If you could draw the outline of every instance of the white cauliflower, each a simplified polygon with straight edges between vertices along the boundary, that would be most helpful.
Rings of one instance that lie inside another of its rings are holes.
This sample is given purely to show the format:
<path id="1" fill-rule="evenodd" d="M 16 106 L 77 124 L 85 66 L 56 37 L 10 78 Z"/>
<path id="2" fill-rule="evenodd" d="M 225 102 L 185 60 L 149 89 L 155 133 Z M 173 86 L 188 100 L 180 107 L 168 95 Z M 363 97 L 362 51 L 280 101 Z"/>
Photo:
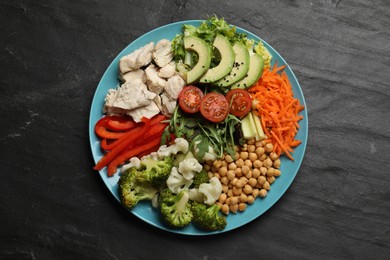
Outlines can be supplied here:
<path id="1" fill-rule="evenodd" d="M 196 158 L 189 158 L 184 160 L 179 163 L 178 171 L 182 174 L 185 179 L 190 180 L 194 178 L 195 173 L 199 173 L 202 169 L 203 168 Z"/>
<path id="2" fill-rule="evenodd" d="M 178 171 L 177 167 L 173 167 L 169 176 L 166 182 L 167 186 L 170 190 L 176 194 L 177 194 L 183 189 L 188 189 L 193 182 L 192 178 L 191 180 L 189 180 L 185 179 Z"/>
<path id="3" fill-rule="evenodd" d="M 130 157 L 129 163 L 122 166 L 120 172 L 123 173 L 127 170 L 133 167 L 134 167 L 138 169 L 141 167 L 141 162 L 139 158 L 137 157 L 132 157 L 131 159 Z"/>
<path id="4" fill-rule="evenodd" d="M 188 141 L 183 138 L 176 138 L 174 142 L 176 142 L 174 144 L 169 146 L 163 145 L 157 150 L 158 157 L 163 158 L 169 156 L 173 154 L 176 154 L 180 152 L 182 153 L 186 153 L 188 151 L 188 147 L 189 147 Z"/>
<path id="5" fill-rule="evenodd" d="M 199 187 L 199 192 L 203 194 L 204 196 L 204 203 L 208 205 L 212 205 L 213 204 L 217 201 L 219 197 L 222 192 L 222 185 L 217 177 L 211 177 L 209 183 L 202 183 Z"/>
<path id="6" fill-rule="evenodd" d="M 189 198 L 190 200 L 195 201 L 200 203 L 204 203 L 204 197 L 203 193 L 200 192 L 199 189 L 193 188 L 188 190 Z"/>

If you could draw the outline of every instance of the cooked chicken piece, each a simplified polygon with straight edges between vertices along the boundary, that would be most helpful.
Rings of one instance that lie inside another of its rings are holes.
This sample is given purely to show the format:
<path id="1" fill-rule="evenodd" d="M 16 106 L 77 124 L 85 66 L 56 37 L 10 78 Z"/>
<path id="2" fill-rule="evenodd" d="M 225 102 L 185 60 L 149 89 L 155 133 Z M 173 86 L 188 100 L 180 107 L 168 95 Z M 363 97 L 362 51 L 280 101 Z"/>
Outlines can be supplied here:
<path id="1" fill-rule="evenodd" d="M 160 113 L 160 109 L 158 107 L 155 103 L 156 102 L 151 102 L 149 105 L 135 109 L 127 111 L 126 114 L 132 117 L 135 122 L 141 122 L 142 117 L 145 117 L 149 119 L 153 117 L 155 115 L 159 113 Z"/>
<path id="2" fill-rule="evenodd" d="M 169 117 L 171 117 L 173 114 L 177 104 L 176 100 L 171 98 L 165 92 L 159 96 L 161 96 L 162 105 L 161 112 L 165 115 Z"/>
<path id="3" fill-rule="evenodd" d="M 171 61 L 173 62 L 168 63 L 168 64 L 161 68 L 160 69 L 158 73 L 158 76 L 162 78 L 170 78 L 174 76 L 177 73 L 176 68 L 175 62 Z"/>
<path id="4" fill-rule="evenodd" d="M 144 66 L 147 66 L 152 60 L 152 53 L 154 49 L 154 44 L 155 43 L 151 42 L 150 43 L 134 51 L 128 55 L 122 57 L 119 62 L 119 66 L 120 74 L 124 74 L 130 71 L 138 70 L 139 69 Z"/>
<path id="5" fill-rule="evenodd" d="M 154 65 L 152 64 L 148 66 L 145 71 L 146 75 L 148 89 L 153 92 L 157 94 L 159 94 L 163 91 L 165 86 L 166 86 L 167 82 L 165 79 L 159 77 L 157 73 L 157 67 Z"/>
<path id="6" fill-rule="evenodd" d="M 177 99 L 180 93 L 180 92 L 185 85 L 186 84 L 185 81 L 178 75 L 176 75 L 168 79 L 167 83 L 164 89 L 167 94 L 173 99 Z"/>
<path id="7" fill-rule="evenodd" d="M 151 103 L 154 103 L 153 100 L 156 95 L 155 93 L 151 92 L 147 89 L 147 86 L 143 83 L 141 79 L 137 79 L 129 82 L 127 82 L 121 85 L 117 91 L 114 101 L 112 101 L 111 96 L 114 97 L 114 91 L 110 94 L 109 98 L 106 98 L 105 110 L 112 114 L 114 110 L 116 114 L 121 113 L 123 114 L 126 110 L 130 110 L 148 105 Z"/>
<path id="8" fill-rule="evenodd" d="M 164 39 L 158 42 L 154 51 L 153 52 L 153 59 L 156 64 L 160 67 L 163 67 L 167 65 L 173 58 L 173 53 L 171 47 L 171 42 L 169 41 L 170 40 Z"/>
<path id="9" fill-rule="evenodd" d="M 113 107 L 113 105 L 117 97 L 118 93 L 118 89 L 109 89 L 107 94 L 106 95 L 105 99 L 105 103 L 103 107 L 103 113 L 108 114 L 115 114 L 115 112 L 117 112 Z"/>
<path id="10" fill-rule="evenodd" d="M 142 81 L 142 82 L 146 83 L 146 76 L 144 70 L 140 69 L 132 71 L 131 71 L 124 74 L 123 75 L 121 74 L 119 78 L 123 83 L 125 82 L 132 81 L 136 79 L 141 79 Z"/>

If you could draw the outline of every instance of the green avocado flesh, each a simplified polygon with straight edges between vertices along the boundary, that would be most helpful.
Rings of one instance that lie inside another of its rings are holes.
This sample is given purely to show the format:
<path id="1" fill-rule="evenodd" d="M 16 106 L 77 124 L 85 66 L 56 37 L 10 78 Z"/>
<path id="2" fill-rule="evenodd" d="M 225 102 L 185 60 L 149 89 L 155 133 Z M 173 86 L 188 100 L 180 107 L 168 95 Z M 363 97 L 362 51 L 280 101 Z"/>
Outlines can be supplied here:
<path id="1" fill-rule="evenodd" d="M 249 61 L 250 66 L 247 75 L 242 79 L 231 86 L 231 88 L 240 88 L 244 89 L 248 88 L 258 81 L 262 74 L 264 66 L 264 62 L 262 57 L 258 54 L 257 53 L 253 53 L 250 57 L 250 63 Z"/>
<path id="2" fill-rule="evenodd" d="M 204 83 L 211 83 L 221 79 L 225 76 L 232 70 L 235 59 L 235 54 L 233 48 L 227 38 L 221 35 L 217 35 L 214 41 L 213 46 L 220 52 L 221 59 L 218 65 L 213 68 L 208 69 L 208 71 L 200 78 L 199 82 Z"/>
<path id="3" fill-rule="evenodd" d="M 231 85 L 245 77 L 249 69 L 249 53 L 247 49 L 244 44 L 238 42 L 233 45 L 233 50 L 235 54 L 235 60 L 233 64 L 233 67 L 230 72 L 225 77 L 214 83 L 219 86 L 226 87 L 231 86 Z"/>
<path id="4" fill-rule="evenodd" d="M 187 73 L 187 84 L 190 84 L 197 81 L 205 72 L 209 69 L 211 61 L 211 56 L 210 49 L 206 42 L 204 40 L 197 37 L 191 36 L 187 36 L 185 37 L 184 38 L 184 46 L 186 50 L 196 52 L 198 56 L 198 61 L 194 67 Z"/>

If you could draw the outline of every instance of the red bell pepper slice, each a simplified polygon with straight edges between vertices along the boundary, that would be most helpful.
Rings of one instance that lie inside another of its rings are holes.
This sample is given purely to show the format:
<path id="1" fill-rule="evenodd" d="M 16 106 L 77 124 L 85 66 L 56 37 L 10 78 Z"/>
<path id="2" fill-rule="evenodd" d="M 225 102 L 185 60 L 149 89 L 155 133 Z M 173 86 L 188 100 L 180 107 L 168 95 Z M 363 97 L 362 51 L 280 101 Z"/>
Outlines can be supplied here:
<path id="1" fill-rule="evenodd" d="M 113 139 L 117 139 L 124 135 L 124 133 L 122 132 L 116 132 L 108 131 L 107 127 L 107 123 L 109 119 L 110 118 L 106 116 L 102 118 L 98 120 L 99 121 L 95 124 L 95 128 L 94 129 L 96 134 L 101 138 Z"/>
<path id="2" fill-rule="evenodd" d="M 123 153 L 122 153 L 109 163 L 107 169 L 107 173 L 109 177 L 113 176 L 116 172 L 117 171 L 117 167 L 122 164 L 127 160 L 135 156 L 160 144 L 161 139 L 158 135 L 158 137 L 154 139 L 149 142 L 130 150 Z"/>
<path id="3" fill-rule="evenodd" d="M 110 130 L 113 131 L 126 131 L 130 130 L 138 125 L 132 118 L 125 116 L 119 116 L 113 115 L 115 116 L 109 116 L 106 127 Z"/>
<path id="4" fill-rule="evenodd" d="M 150 120 L 143 118 L 144 123 L 142 126 L 134 128 L 131 130 L 127 132 L 123 133 L 123 135 L 120 139 L 121 141 L 110 151 L 103 156 L 95 166 L 93 169 L 97 170 L 101 170 L 103 168 L 109 163 L 129 145 L 136 140 L 144 135 L 144 134 L 150 127 Z"/>

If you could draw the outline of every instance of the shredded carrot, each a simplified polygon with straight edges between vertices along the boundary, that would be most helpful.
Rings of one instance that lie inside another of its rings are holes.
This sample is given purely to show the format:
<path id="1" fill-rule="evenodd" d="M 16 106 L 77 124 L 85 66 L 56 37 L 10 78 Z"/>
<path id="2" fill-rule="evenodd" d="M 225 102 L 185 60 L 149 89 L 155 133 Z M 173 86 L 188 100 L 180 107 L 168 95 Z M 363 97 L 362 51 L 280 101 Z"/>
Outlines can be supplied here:
<path id="1" fill-rule="evenodd" d="M 294 152 L 294 148 L 301 144 L 301 140 L 296 140 L 295 137 L 299 128 L 299 121 L 303 119 L 303 116 L 298 113 L 305 108 L 303 107 L 298 99 L 294 98 L 292 87 L 287 75 L 284 71 L 286 65 L 278 67 L 276 63 L 273 67 L 264 70 L 262 76 L 249 90 L 253 97 L 259 101 L 256 106 L 257 111 L 260 116 L 262 126 L 264 131 L 267 136 L 266 142 L 272 143 L 274 147 L 274 152 L 279 155 L 284 154 L 291 160 L 294 160 L 292 153 Z"/>

